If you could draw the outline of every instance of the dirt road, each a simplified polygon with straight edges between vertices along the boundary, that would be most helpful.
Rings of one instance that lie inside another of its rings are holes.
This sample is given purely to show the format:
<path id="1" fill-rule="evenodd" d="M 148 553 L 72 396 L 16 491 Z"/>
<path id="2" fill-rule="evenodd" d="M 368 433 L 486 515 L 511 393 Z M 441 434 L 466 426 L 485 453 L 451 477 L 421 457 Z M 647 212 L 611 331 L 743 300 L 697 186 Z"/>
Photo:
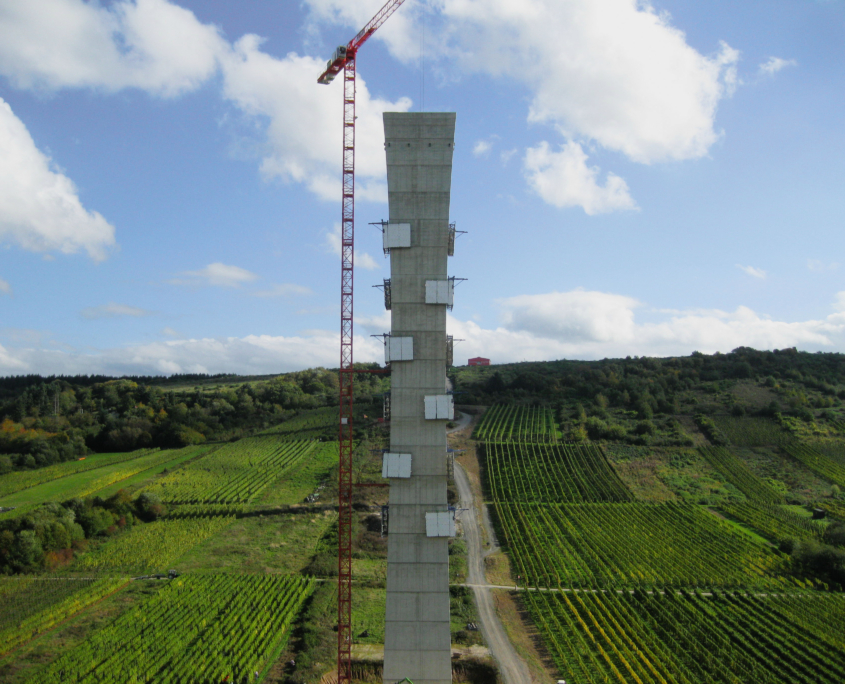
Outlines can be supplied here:
<path id="1" fill-rule="evenodd" d="M 468 585 L 472 587 L 479 616 L 479 625 L 488 647 L 498 666 L 505 684 L 528 684 L 532 681 L 528 668 L 516 652 L 508 638 L 497 614 L 491 590 L 487 588 L 484 570 L 484 558 L 476 508 L 474 504 L 472 491 L 468 477 L 460 464 L 455 464 L 455 479 L 460 500 L 460 508 L 470 509 L 462 512 L 461 522 L 468 551 Z M 488 538 L 492 539 L 492 529 L 488 528 Z"/>

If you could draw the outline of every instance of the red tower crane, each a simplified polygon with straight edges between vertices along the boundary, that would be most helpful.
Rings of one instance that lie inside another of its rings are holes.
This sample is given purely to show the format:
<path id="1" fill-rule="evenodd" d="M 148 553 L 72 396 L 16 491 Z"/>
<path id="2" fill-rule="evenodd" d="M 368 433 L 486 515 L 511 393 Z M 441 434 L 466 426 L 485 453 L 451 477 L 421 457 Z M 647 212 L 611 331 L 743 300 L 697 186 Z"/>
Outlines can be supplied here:
<path id="1" fill-rule="evenodd" d="M 341 270 L 341 325 L 339 391 L 339 491 L 338 552 L 338 684 L 351 683 L 352 607 L 352 510 L 353 396 L 353 296 L 354 235 L 354 205 L 356 58 L 358 50 L 389 17 L 402 5 L 405 0 L 389 0 L 347 45 L 338 47 L 317 83 L 328 85 L 342 70 L 344 83 L 343 104 L 343 158 L 342 191 Z"/>

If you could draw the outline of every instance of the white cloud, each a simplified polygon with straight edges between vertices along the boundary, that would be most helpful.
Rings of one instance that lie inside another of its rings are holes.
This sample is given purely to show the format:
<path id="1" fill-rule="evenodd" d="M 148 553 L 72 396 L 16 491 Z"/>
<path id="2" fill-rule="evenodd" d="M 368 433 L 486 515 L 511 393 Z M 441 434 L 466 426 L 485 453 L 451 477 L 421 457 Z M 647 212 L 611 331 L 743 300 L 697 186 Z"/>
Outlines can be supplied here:
<path id="1" fill-rule="evenodd" d="M 845 350 L 845 291 L 837 293 L 833 313 L 823 319 L 795 322 L 775 321 L 740 305 L 733 313 L 717 310 L 696 310 L 665 313 L 657 322 L 637 322 L 635 313 L 642 303 L 626 295 L 582 290 L 512 297 L 501 301 L 501 325 L 487 330 L 474 321 L 462 321 L 449 315 L 448 332 L 463 341 L 459 348 L 460 357 L 487 356 L 497 363 L 528 360 L 619 358 L 629 355 L 652 356 L 687 355 L 695 349 L 705 353 L 726 352 L 740 346 L 767 349 L 795 347 L 807 350 Z M 20 338 L 17 343 L 33 346 L 10 349 L 0 346 L 0 373 L 75 374 L 79 373 L 128 374 L 227 372 L 243 374 L 268 374 L 318 366 L 337 367 L 339 341 L 337 332 L 313 330 L 290 336 L 253 335 L 213 339 L 182 339 L 134 345 L 91 353 L 79 353 L 72 350 L 39 348 L 39 339 Z M 373 317 L 356 318 L 356 361 L 383 361 L 383 344 L 364 333 L 380 333 L 390 329 L 390 314 L 385 312 Z M 179 334 L 166 328 L 162 333 L 171 336 Z"/>
<path id="2" fill-rule="evenodd" d="M 820 260 L 812 259 L 807 259 L 807 268 L 812 271 L 817 272 L 823 272 L 836 270 L 839 266 L 839 264 L 835 262 L 831 262 L 827 263 Z"/>
<path id="3" fill-rule="evenodd" d="M 760 73 L 767 76 L 772 76 L 784 68 L 790 66 L 797 66 L 797 61 L 793 59 L 788 60 L 772 56 L 765 62 L 760 64 L 759 69 Z"/>
<path id="4" fill-rule="evenodd" d="M 24 361 L 11 353 L 2 345 L 0 345 L 0 371 L 4 374 L 16 374 L 29 370 L 28 364 Z"/>
<path id="5" fill-rule="evenodd" d="M 341 258 L 342 251 L 341 227 L 340 223 L 336 223 L 332 231 L 326 234 L 325 242 L 330 252 Z M 355 267 L 367 270 L 376 270 L 381 268 L 374 258 L 367 253 L 361 252 L 356 249 L 353 256 Z"/>
<path id="6" fill-rule="evenodd" d="M 445 0 L 443 7 L 456 55 L 465 70 L 510 77 L 531 87 L 530 121 L 551 123 L 567 136 L 586 137 L 642 163 L 702 157 L 719 137 L 713 126 L 717 104 L 729 92 L 739 54 L 723 43 L 716 54 L 706 57 L 687 44 L 684 33 L 671 25 L 669 17 L 636 0 Z"/>
<path id="7" fill-rule="evenodd" d="M 253 296 L 266 298 L 271 297 L 289 297 L 307 295 L 313 294 L 313 292 L 309 287 L 293 284 L 277 284 L 266 290 L 258 291 L 251 293 Z"/>
<path id="8" fill-rule="evenodd" d="M 281 60 L 260 51 L 261 38 L 248 34 L 236 42 L 233 55 L 224 61 L 224 95 L 248 115 L 267 118 L 266 140 L 262 154 L 261 171 L 265 177 L 303 183 L 321 198 L 334 201 L 341 197 L 339 160 L 342 147 L 342 84 L 339 78 L 331 87 L 317 85 L 316 79 L 325 68 L 325 62 L 320 59 L 290 53 Z M 384 139 L 381 113 L 385 111 L 408 111 L 412 102 L 402 97 L 396 103 L 372 97 L 359 72 L 356 82 L 356 198 L 382 202 L 386 201 Z"/>
<path id="9" fill-rule="evenodd" d="M 229 49 L 216 27 L 200 23 L 191 11 L 165 0 L 123 0 L 104 7 L 99 3 L 76 0 L 39 0 L 24 2 L 6 2 L 0 17 L 0 72 L 21 88 L 54 89 L 73 87 L 90 87 L 113 91 L 128 87 L 139 88 L 160 96 L 172 96 L 195 89 L 214 74 L 220 56 Z"/>
<path id="10" fill-rule="evenodd" d="M 494 329 L 485 329 L 471 321 L 461 321 L 449 316 L 448 332 L 467 341 L 460 346 L 461 356 L 486 356 L 497 362 L 529 360 L 616 358 L 631 355 L 657 356 L 686 355 L 697 349 L 703 353 L 726 352 L 740 346 L 768 349 L 796 346 L 803 349 L 845 349 L 845 292 L 838 293 L 834 308 L 843 313 L 834 313 L 821 320 L 793 322 L 775 321 L 740 305 L 733 313 L 717 310 L 666 313 L 664 319 L 656 322 L 637 323 L 634 311 L 642 305 L 635 299 L 617 294 L 576 290 L 569 292 L 519 296 L 500 301 L 502 325 Z"/>
<path id="11" fill-rule="evenodd" d="M 735 266 L 747 274 L 753 277 L 761 279 L 764 279 L 768 276 L 765 270 L 751 266 L 745 266 L 738 264 Z"/>
<path id="12" fill-rule="evenodd" d="M 183 285 L 191 287 L 208 286 L 238 287 L 245 283 L 258 279 L 257 275 L 245 269 L 236 266 L 228 265 L 219 262 L 215 262 L 198 271 L 185 271 L 178 275 L 185 277 L 168 280 L 171 285 Z"/>
<path id="13" fill-rule="evenodd" d="M 84 309 L 80 312 L 83 317 L 91 320 L 105 318 L 128 317 L 142 317 L 150 315 L 152 312 L 139 308 L 113 302 L 108 304 L 95 307 L 89 307 Z"/>
<path id="14" fill-rule="evenodd" d="M 735 87 L 738 52 L 722 42 L 713 55 L 703 55 L 687 44 L 685 33 L 672 25 L 668 13 L 658 13 L 647 1 L 623 0 L 432 0 L 425 9 L 433 27 L 427 34 L 443 36 L 427 44 L 428 59 L 443 58 L 443 63 L 456 64 L 464 74 L 479 72 L 511 79 L 527 86 L 531 91 L 530 120 L 554 125 L 568 138 L 588 138 L 642 163 L 703 157 L 720 135 L 714 128 L 717 105 Z M 419 50 L 414 11 L 404 6 L 374 35 L 385 43 L 395 56 L 408 62 L 418 59 Z M 339 0 L 306 0 L 316 20 L 339 23 L 357 31 L 378 10 L 380 0 L 350 3 Z"/>
<path id="15" fill-rule="evenodd" d="M 0 241 L 10 242 L 32 251 L 44 252 L 56 250 L 65 253 L 74 253 L 83 248 L 95 260 L 105 259 L 108 249 L 115 244 L 114 229 L 99 213 L 86 210 L 81 203 L 76 188 L 70 179 L 55 167 L 50 158 L 39 151 L 24 124 L 16 117 L 8 103 L 0 99 Z"/>
<path id="16" fill-rule="evenodd" d="M 599 168 L 586 166 L 587 156 L 577 142 L 567 142 L 558 153 L 551 150 L 545 141 L 536 147 L 528 149 L 524 160 L 524 169 L 529 185 L 548 203 L 558 207 L 581 207 L 589 215 L 612 212 L 618 210 L 632 210 L 637 208 L 624 180 L 613 173 L 608 173 L 604 186 L 598 185 Z"/>
<path id="17" fill-rule="evenodd" d="M 515 331 L 527 331 L 541 336 L 576 341 L 606 342 L 612 340 L 632 339 L 634 327 L 634 309 L 641 305 L 634 299 L 624 296 L 578 289 L 570 292 L 555 292 L 538 295 L 525 295 L 508 298 L 501 301 L 502 321 L 508 329 Z"/>
<path id="18" fill-rule="evenodd" d="M 107 6 L 80 0 L 40 0 L 12 4 L 0 13 L 0 71 L 18 87 L 35 89 L 92 88 L 109 91 L 135 87 L 166 98 L 194 90 L 222 70 L 224 96 L 249 117 L 260 122 L 263 133 L 250 146 L 257 147 L 263 177 L 304 184 L 319 197 L 333 201 L 340 198 L 339 161 L 342 144 L 342 83 L 326 88 L 315 83 L 325 64 L 324 59 L 290 54 L 280 60 L 260 50 L 261 38 L 248 34 L 231 46 L 215 26 L 201 23 L 192 12 L 166 0 L 120 0 Z M 395 102 L 372 97 L 359 73 L 356 100 L 356 195 L 359 200 L 386 202 L 385 169 L 381 115 L 382 111 L 408 111 L 411 101 L 404 97 Z"/>
<path id="19" fill-rule="evenodd" d="M 400 61 L 413 62 L 419 58 L 419 13 L 433 26 L 427 33 L 426 56 L 443 72 L 456 71 L 462 76 L 481 73 L 518 82 L 529 89 L 528 122 L 549 124 L 561 134 L 566 150 L 553 158 L 543 146 L 527 149 L 527 157 L 546 164 L 543 170 L 529 168 L 528 181 L 545 201 L 559 207 L 582 206 L 588 214 L 636 207 L 623 180 L 611 173 L 604 188 L 595 183 L 596 170 L 586 166 L 579 142 L 590 141 L 642 164 L 704 157 L 721 134 L 714 125 L 719 102 L 733 93 L 738 83 L 736 67 L 740 53 L 722 41 L 711 55 L 702 54 L 688 44 L 684 33 L 672 25 L 668 13 L 657 11 L 645 0 L 431 0 L 411 8 L 404 6 L 375 34 Z M 315 22 L 336 23 L 357 31 L 378 9 L 381 1 L 305 0 Z M 477 141 L 472 152 L 481 157 L 490 151 L 489 141 Z M 557 182 L 563 174 L 569 182 L 563 189 Z"/>
<path id="20" fill-rule="evenodd" d="M 422 2 L 407 3 L 394 13 L 387 22 L 380 27 L 375 35 L 380 41 L 385 42 L 396 57 L 404 61 L 416 61 L 420 55 L 420 43 L 419 24 L 421 12 L 430 13 L 431 7 Z M 350 29 L 350 34 L 346 37 L 347 41 L 369 22 L 384 5 L 384 0 L 356 0 L 356 2 L 345 2 L 341 0 L 306 0 L 306 4 L 312 12 L 309 29 L 313 33 L 319 23 L 330 23 L 344 25 Z M 427 37 L 431 40 L 434 34 L 430 33 Z"/>
<path id="21" fill-rule="evenodd" d="M 12 295 L 12 290 L 11 285 L 6 281 L 0 278 L 0 295 Z"/>
<path id="22" fill-rule="evenodd" d="M 493 145 L 492 141 L 488 140 L 480 140 L 475 143 L 472 151 L 473 155 L 477 157 L 483 157 L 488 155 Z"/>
<path id="23" fill-rule="evenodd" d="M 338 367 L 339 339 L 337 332 L 311 331 L 296 336 L 251 335 L 240 338 L 235 337 L 173 340 L 134 345 L 87 354 L 72 352 L 38 349 L 7 350 L 0 345 L 0 373 L 83 374 L 100 373 L 113 375 L 134 374 L 210 373 L 267 374 L 285 372 L 316 366 Z M 379 343 L 369 337 L 362 337 L 356 341 L 356 361 L 383 361 L 383 349 Z"/>
<path id="24" fill-rule="evenodd" d="M 178 331 L 168 326 L 160 331 L 162 335 L 173 338 L 181 338 L 185 336 Z"/>

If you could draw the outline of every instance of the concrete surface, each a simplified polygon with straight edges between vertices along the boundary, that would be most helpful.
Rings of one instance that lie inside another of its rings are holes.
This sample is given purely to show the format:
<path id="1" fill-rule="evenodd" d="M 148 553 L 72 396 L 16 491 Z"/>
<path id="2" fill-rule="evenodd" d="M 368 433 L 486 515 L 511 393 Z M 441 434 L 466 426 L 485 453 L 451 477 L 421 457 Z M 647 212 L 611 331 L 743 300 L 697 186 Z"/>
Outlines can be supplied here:
<path id="1" fill-rule="evenodd" d="M 425 303 L 425 281 L 447 279 L 451 170 L 455 120 L 455 113 L 384 113 L 390 222 L 411 225 L 411 247 L 391 249 L 391 336 L 413 337 L 414 359 L 391 362 L 391 419 L 390 450 L 394 453 L 411 453 L 411 478 L 391 478 L 389 494 L 390 511 L 383 681 L 393 683 L 408 678 L 416 684 L 447 684 L 451 682 L 451 644 L 449 602 L 448 537 L 426 537 L 425 513 L 447 510 L 446 420 L 425 420 L 424 397 L 446 393 L 446 305 Z"/>

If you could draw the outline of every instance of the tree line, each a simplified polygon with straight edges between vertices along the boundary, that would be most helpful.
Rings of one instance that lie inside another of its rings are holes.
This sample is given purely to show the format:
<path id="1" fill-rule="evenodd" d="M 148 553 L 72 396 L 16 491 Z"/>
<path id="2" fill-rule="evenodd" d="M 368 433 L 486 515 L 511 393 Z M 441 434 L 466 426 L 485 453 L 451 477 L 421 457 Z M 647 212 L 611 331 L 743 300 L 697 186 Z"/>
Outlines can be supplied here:
<path id="1" fill-rule="evenodd" d="M 337 405 L 338 371 L 315 368 L 256 381 L 226 382 L 232 376 L 177 376 L 177 387 L 169 388 L 160 380 L 152 383 L 130 378 L 79 377 L 47 378 L 32 376 L 0 379 L 0 473 L 15 469 L 35 468 L 80 457 L 92 452 L 121 452 L 150 447 L 175 448 L 211 441 L 232 440 L 285 421 L 304 410 Z M 361 374 L 355 380 L 356 401 L 379 401 L 388 384 L 386 379 L 376 374 Z M 184 387 L 185 380 L 195 380 L 199 383 L 192 387 Z M 361 364 L 362 368 L 377 368 L 376 364 Z"/>

